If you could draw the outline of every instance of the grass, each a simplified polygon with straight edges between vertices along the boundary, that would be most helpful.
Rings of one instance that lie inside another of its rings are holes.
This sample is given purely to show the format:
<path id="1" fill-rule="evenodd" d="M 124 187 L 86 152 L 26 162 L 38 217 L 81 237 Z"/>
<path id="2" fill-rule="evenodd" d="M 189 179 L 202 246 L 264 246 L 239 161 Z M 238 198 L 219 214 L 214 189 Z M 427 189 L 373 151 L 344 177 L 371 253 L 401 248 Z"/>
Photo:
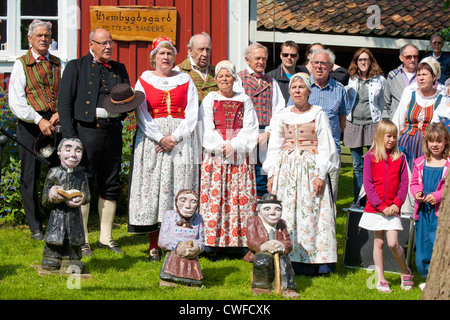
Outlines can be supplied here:
<path id="1" fill-rule="evenodd" d="M 148 237 L 127 233 L 126 217 L 116 217 L 117 228 L 113 232 L 115 238 L 128 255 L 116 255 L 106 250 L 98 250 L 95 245 L 99 239 L 98 218 L 92 215 L 89 227 L 90 243 L 94 250 L 94 256 L 82 259 L 86 264 L 91 275 L 91 279 L 81 279 L 75 289 L 69 289 L 78 283 L 68 276 L 55 275 L 39 276 L 36 270 L 30 265 L 40 265 L 44 243 L 31 240 L 28 227 L 0 227 L 0 300 L 181 300 L 250 300 L 267 301 L 284 300 L 276 294 L 253 295 L 250 288 L 250 277 L 252 265 L 239 259 L 225 259 L 214 262 L 204 257 L 199 258 L 204 278 L 204 286 L 200 289 L 182 287 L 170 288 L 159 286 L 159 273 L 162 263 L 147 263 Z M 383 295 L 370 287 L 375 274 L 363 269 L 348 268 L 343 265 L 343 250 L 345 239 L 346 214 L 341 210 L 351 204 L 353 194 L 351 166 L 348 161 L 348 155 L 344 147 L 339 191 L 337 221 L 338 249 L 338 265 L 337 272 L 331 275 L 318 277 L 296 276 L 298 291 L 301 295 L 301 300 L 420 300 L 421 290 L 416 285 L 410 293 L 400 289 L 400 275 L 395 273 L 386 273 L 386 278 L 390 282 L 393 293 Z M 413 264 L 412 268 L 417 284 L 421 281 Z"/>

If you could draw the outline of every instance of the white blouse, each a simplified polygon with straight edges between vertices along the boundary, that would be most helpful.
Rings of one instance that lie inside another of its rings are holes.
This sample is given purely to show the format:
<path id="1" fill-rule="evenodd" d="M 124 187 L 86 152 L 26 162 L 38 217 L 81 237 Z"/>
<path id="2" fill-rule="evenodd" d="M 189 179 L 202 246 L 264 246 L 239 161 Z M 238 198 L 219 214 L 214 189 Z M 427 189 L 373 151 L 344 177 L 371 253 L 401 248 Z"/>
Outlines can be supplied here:
<path id="1" fill-rule="evenodd" d="M 401 133 L 405 127 L 405 122 L 406 116 L 408 112 L 410 102 L 414 91 L 416 92 L 416 100 L 418 104 L 422 107 L 422 110 L 431 105 L 434 104 L 439 93 L 442 93 L 439 89 L 434 96 L 426 97 L 422 96 L 415 86 L 409 86 L 404 90 L 397 109 L 392 118 L 392 122 L 396 125 L 399 131 L 398 135 L 400 136 Z M 446 106 L 445 105 L 449 102 L 447 97 L 444 95 L 438 107 L 437 105 L 435 111 L 442 105 Z M 434 113 L 433 115 L 432 123 L 434 118 Z M 419 120 L 421 116 L 419 113 Z"/>
<path id="2" fill-rule="evenodd" d="M 185 118 L 181 120 L 177 127 L 172 134 L 179 142 L 184 137 L 189 136 L 195 129 L 197 125 L 199 111 L 198 102 L 198 95 L 197 90 L 191 78 L 187 73 L 179 72 L 174 76 L 165 78 L 165 77 L 154 76 L 153 71 L 145 71 L 141 76 L 142 79 L 153 86 L 157 89 L 167 91 L 171 90 L 179 86 L 189 82 L 187 104 L 185 111 Z M 148 110 L 146 98 L 136 110 L 136 121 L 140 129 L 145 133 L 147 137 L 157 142 L 159 142 L 164 136 L 160 131 L 158 123 L 154 121 Z M 145 95 L 145 91 L 138 78 L 135 88 L 136 91 L 142 91 Z"/>
<path id="3" fill-rule="evenodd" d="M 282 150 L 283 139 L 282 134 L 282 123 L 294 125 L 308 123 L 315 120 L 316 131 L 318 140 L 318 144 L 317 165 L 319 169 L 319 178 L 325 181 L 326 174 L 338 168 L 339 161 L 339 157 L 330 127 L 328 116 L 323 112 L 321 107 L 315 105 L 306 113 L 300 114 L 292 112 L 293 106 L 287 107 L 278 115 L 271 120 L 274 121 L 273 130 L 269 140 L 268 151 L 267 157 L 263 164 L 263 168 L 268 174 L 269 179 L 272 176 Z"/>
<path id="4" fill-rule="evenodd" d="M 238 154 L 251 153 L 256 146 L 259 131 L 258 130 L 259 126 L 258 119 L 251 100 L 249 96 L 241 92 L 235 94 L 231 99 L 223 96 L 217 92 L 210 92 L 203 100 L 200 109 L 200 124 L 202 140 L 202 146 L 206 152 L 211 153 L 221 150 L 222 146 L 230 143 Z M 227 101 L 225 100 L 243 102 L 244 106 L 243 126 L 235 137 L 230 140 L 224 140 L 221 133 L 215 129 L 213 108 L 214 104 L 214 101 Z"/>

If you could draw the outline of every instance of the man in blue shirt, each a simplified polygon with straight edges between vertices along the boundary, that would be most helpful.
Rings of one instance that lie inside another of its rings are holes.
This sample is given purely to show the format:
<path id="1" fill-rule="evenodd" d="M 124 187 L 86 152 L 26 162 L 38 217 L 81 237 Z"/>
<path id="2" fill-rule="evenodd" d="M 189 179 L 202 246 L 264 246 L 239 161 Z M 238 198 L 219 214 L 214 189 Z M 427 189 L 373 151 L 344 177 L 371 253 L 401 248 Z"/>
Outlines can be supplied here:
<path id="1" fill-rule="evenodd" d="M 310 104 L 321 106 L 324 112 L 328 115 L 333 136 L 339 155 L 341 154 L 340 141 L 341 133 L 344 129 L 346 124 L 346 116 L 351 112 L 351 108 L 345 88 L 342 84 L 330 77 L 330 73 L 333 67 L 335 60 L 335 55 L 331 50 L 325 49 L 320 49 L 313 52 L 312 61 L 313 70 L 312 74 L 311 93 L 309 99 Z M 330 173 L 331 184 L 334 202 L 336 202 L 340 169 L 340 162 L 339 167 L 336 171 Z"/>

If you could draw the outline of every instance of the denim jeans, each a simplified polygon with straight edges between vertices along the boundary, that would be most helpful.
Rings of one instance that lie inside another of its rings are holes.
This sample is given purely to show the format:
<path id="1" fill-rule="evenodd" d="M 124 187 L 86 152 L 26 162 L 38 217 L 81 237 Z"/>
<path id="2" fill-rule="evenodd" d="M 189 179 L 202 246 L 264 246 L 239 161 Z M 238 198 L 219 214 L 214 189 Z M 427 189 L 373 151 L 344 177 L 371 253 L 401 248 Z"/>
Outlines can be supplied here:
<path id="1" fill-rule="evenodd" d="M 363 184 L 363 147 L 359 147 L 357 148 L 351 148 L 351 154 L 353 166 L 353 174 L 354 194 L 354 198 L 353 203 L 356 203 L 358 200 L 361 188 Z"/>

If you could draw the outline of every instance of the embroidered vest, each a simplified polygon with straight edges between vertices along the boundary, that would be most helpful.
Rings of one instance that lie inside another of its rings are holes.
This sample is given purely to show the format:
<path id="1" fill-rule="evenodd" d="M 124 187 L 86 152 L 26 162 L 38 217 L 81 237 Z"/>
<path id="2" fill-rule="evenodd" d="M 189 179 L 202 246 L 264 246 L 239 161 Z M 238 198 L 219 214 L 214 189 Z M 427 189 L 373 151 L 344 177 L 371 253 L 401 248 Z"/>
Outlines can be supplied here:
<path id="1" fill-rule="evenodd" d="M 266 126 L 270 124 L 270 120 L 272 116 L 272 99 L 273 95 L 272 78 L 266 75 L 262 76 L 259 82 L 256 77 L 251 74 L 245 69 L 237 74 L 241 78 L 243 86 L 247 95 L 251 98 L 253 104 L 259 121 L 259 126 Z"/>
<path id="2" fill-rule="evenodd" d="M 185 118 L 185 111 L 187 104 L 187 96 L 189 81 L 182 85 L 178 86 L 171 90 L 167 91 L 156 89 L 156 88 L 139 77 L 140 82 L 144 89 L 147 102 L 148 111 L 153 119 L 160 118 L 171 117 L 183 119 Z"/>
<path id="3" fill-rule="evenodd" d="M 442 98 L 442 95 L 439 95 L 433 105 L 424 108 L 423 113 L 423 121 L 420 121 L 419 118 L 422 108 L 421 106 L 417 104 L 416 98 L 416 94 L 415 90 L 412 94 L 411 99 L 406 116 L 405 124 L 405 128 L 403 129 L 402 134 L 407 134 L 412 136 L 415 135 L 418 130 L 424 134 L 426 130 L 427 124 L 431 121 L 435 109 L 439 104 Z"/>
<path id="4" fill-rule="evenodd" d="M 282 123 L 282 134 L 284 141 L 282 147 L 283 150 L 291 150 L 297 149 L 301 151 L 307 151 L 317 155 L 317 151 L 318 141 L 317 134 L 315 126 L 315 120 L 307 123 L 301 124 L 290 124 Z"/>
<path id="5" fill-rule="evenodd" d="M 214 101 L 213 109 L 214 119 L 215 128 L 221 133 L 224 140 L 230 140 L 235 137 L 243 126 L 244 106 L 243 102 L 239 101 L 232 101 L 225 100 L 221 101 Z"/>
<path id="6" fill-rule="evenodd" d="M 209 70 L 205 80 L 195 71 L 191 65 L 189 58 L 188 58 L 180 64 L 178 66 L 182 72 L 189 74 L 193 81 L 197 89 L 198 95 L 199 105 L 200 105 L 205 96 L 210 92 L 219 90 L 218 89 L 217 83 L 214 79 L 215 75 L 215 67 L 211 65 L 209 66 Z"/>
<path id="7" fill-rule="evenodd" d="M 26 84 L 25 91 L 28 104 L 33 107 L 36 111 L 41 112 L 51 111 L 56 113 L 57 99 L 61 76 L 61 68 L 60 59 L 53 55 L 49 54 L 49 61 L 37 62 L 31 53 L 31 48 L 25 55 L 19 58 L 23 66 L 26 78 Z"/>

